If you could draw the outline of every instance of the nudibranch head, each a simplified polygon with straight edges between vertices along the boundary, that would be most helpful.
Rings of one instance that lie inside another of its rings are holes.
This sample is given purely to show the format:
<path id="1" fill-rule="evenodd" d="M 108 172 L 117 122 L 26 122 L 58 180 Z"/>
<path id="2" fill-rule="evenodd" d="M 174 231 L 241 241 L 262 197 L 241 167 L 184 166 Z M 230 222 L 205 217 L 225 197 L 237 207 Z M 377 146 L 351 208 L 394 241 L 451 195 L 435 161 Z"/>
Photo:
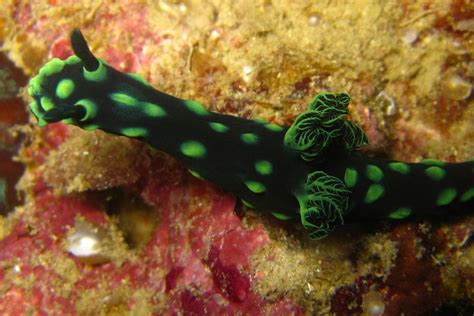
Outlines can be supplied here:
<path id="1" fill-rule="evenodd" d="M 71 37 L 73 49 L 75 53 L 66 60 L 62 60 L 55 58 L 44 65 L 40 70 L 38 75 L 30 80 L 28 92 L 34 100 L 29 106 L 31 110 L 38 120 L 40 125 L 43 126 L 51 122 L 63 121 L 66 123 L 85 125 L 92 124 L 97 112 L 97 106 L 93 100 L 83 98 L 83 91 L 88 91 L 100 89 L 98 83 L 105 82 L 110 67 L 100 60 L 95 57 L 90 51 L 80 31 L 74 30 Z"/>

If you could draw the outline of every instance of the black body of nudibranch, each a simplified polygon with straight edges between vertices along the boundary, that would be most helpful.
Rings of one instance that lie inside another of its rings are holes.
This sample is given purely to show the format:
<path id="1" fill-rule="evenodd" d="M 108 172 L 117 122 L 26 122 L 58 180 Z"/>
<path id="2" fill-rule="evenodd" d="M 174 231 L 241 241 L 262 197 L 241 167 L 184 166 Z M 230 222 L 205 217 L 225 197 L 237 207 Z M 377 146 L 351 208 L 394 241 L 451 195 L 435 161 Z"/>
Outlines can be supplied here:
<path id="1" fill-rule="evenodd" d="M 89 130 L 100 129 L 110 133 L 140 139 L 180 160 L 193 175 L 215 183 L 237 195 L 245 204 L 270 212 L 279 219 L 299 218 L 312 238 L 322 238 L 347 218 L 381 218 L 402 219 L 419 214 L 441 214 L 457 210 L 472 210 L 474 198 L 473 163 L 448 164 L 432 160 L 414 164 L 374 159 L 364 156 L 357 149 L 368 142 L 363 130 L 353 122 L 345 120 L 350 99 L 347 94 L 320 93 L 311 101 L 307 111 L 300 115 L 291 127 L 282 127 L 260 120 L 249 120 L 209 111 L 196 101 L 180 99 L 156 90 L 138 75 L 119 72 L 91 53 L 81 33 L 77 29 L 72 33 L 71 40 L 75 54 L 66 60 L 53 59 L 44 66 L 36 77 L 31 80 L 28 92 L 35 99 L 29 106 L 41 125 L 59 121 Z"/>

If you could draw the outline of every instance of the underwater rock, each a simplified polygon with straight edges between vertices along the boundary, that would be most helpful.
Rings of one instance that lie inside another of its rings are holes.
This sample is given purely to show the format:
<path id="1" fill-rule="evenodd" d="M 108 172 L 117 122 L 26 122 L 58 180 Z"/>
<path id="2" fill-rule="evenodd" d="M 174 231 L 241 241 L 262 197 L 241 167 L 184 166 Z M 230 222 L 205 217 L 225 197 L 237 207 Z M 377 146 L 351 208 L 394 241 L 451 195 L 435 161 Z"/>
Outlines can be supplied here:
<path id="1" fill-rule="evenodd" d="M 375 314 L 383 307 L 385 315 L 422 314 L 447 302 L 474 302 L 472 256 L 472 217 L 446 222 L 388 224 L 383 222 L 348 224 L 323 241 L 309 241 L 299 225 L 277 221 L 266 214 L 239 206 L 233 196 L 207 182 L 196 179 L 169 157 L 147 149 L 142 145 L 99 133 L 88 136 L 58 122 L 41 129 L 31 129 L 18 157 L 27 169 L 18 186 L 26 201 L 0 221 L 0 313 L 16 315 L 32 312 L 48 314 L 239 314 L 293 315 L 328 313 L 347 315 L 369 311 Z M 382 6 L 373 1 L 359 7 L 339 5 L 328 7 L 284 1 L 265 1 L 259 4 L 241 3 L 188 2 L 184 5 L 122 2 L 73 5 L 56 1 L 47 3 L 20 1 L 0 19 L 0 38 L 9 57 L 28 74 L 33 74 L 50 55 L 65 58 L 71 53 L 67 33 L 75 25 L 91 38 L 92 48 L 119 70 L 140 73 L 159 89 L 180 97 L 198 99 L 211 109 L 246 117 L 261 117 L 278 124 L 290 124 L 319 90 L 348 91 L 352 96 L 351 117 L 363 125 L 376 149 L 387 151 L 394 158 L 411 161 L 430 156 L 453 161 L 468 159 L 472 152 L 472 97 L 458 101 L 441 97 L 443 83 L 441 73 L 448 64 L 468 83 L 472 77 L 463 67 L 463 58 L 451 58 L 453 36 L 461 46 L 470 42 L 462 1 L 453 1 L 452 6 L 419 1 L 409 6 L 390 1 Z M 92 265 L 69 253 L 64 245 L 80 219 L 106 232 L 114 248 L 101 263 Z M 395 102 L 370 103 L 381 90 Z M 404 38 L 399 29 L 417 31 Z M 141 216 L 125 216 L 127 209 Z M 153 217 L 152 226 L 142 221 Z"/>

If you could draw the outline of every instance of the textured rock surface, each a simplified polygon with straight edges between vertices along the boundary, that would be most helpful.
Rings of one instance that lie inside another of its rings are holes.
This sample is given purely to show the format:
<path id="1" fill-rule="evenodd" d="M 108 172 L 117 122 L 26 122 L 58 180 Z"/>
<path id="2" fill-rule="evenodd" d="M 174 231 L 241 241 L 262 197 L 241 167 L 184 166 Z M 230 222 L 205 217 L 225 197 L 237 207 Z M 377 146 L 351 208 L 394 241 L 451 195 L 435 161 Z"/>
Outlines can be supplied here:
<path id="1" fill-rule="evenodd" d="M 131 140 L 54 124 L 42 129 L 33 124 L 24 127 L 27 136 L 18 158 L 27 168 L 18 186 L 26 201 L 0 220 L 0 313 L 15 315 L 35 312 L 50 314 L 186 314 L 304 314 L 331 312 L 338 315 L 383 311 L 387 315 L 421 315 L 448 302 L 465 306 L 474 303 L 474 270 L 473 217 L 437 222 L 381 223 L 377 222 L 348 225 L 321 241 L 309 241 L 299 224 L 282 223 L 265 214 L 237 205 L 234 197 L 213 185 L 193 178 L 171 158 Z M 71 52 L 67 38 L 70 30 L 79 25 L 95 52 L 120 70 L 140 73 L 156 87 L 171 94 L 200 101 L 213 110 L 248 117 L 261 117 L 279 124 L 289 124 L 318 90 L 345 91 L 352 95 L 351 116 L 367 130 L 373 152 L 383 152 L 394 158 L 413 161 L 430 156 L 455 162 L 474 156 L 472 83 L 474 78 L 472 17 L 474 10 L 469 1 L 437 1 L 428 2 L 368 1 L 356 6 L 335 5 L 330 7 L 301 2 L 294 4 L 284 1 L 238 2 L 187 1 L 109 2 L 74 3 L 55 1 L 4 1 L 0 7 L 0 41 L 5 52 L 28 76 L 34 74 L 51 56 L 67 57 Z M 75 236 L 87 226 L 99 253 L 94 259 L 70 255 L 70 236 Z M 8 126 L 17 121 L 0 118 Z M 11 109 L 25 109 L 17 103 Z M 19 87 L 26 82 L 16 78 Z"/>

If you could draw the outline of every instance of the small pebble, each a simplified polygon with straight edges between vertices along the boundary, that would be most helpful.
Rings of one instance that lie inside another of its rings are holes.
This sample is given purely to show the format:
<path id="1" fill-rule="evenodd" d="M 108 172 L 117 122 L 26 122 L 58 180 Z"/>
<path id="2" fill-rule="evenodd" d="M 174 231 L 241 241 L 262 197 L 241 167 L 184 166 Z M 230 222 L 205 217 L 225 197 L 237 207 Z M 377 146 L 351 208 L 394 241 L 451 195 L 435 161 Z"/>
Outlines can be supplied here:
<path id="1" fill-rule="evenodd" d="M 444 95 L 451 100 L 460 101 L 467 99 L 471 94 L 472 88 L 472 84 L 457 74 L 452 75 L 448 76 L 444 83 Z"/>

